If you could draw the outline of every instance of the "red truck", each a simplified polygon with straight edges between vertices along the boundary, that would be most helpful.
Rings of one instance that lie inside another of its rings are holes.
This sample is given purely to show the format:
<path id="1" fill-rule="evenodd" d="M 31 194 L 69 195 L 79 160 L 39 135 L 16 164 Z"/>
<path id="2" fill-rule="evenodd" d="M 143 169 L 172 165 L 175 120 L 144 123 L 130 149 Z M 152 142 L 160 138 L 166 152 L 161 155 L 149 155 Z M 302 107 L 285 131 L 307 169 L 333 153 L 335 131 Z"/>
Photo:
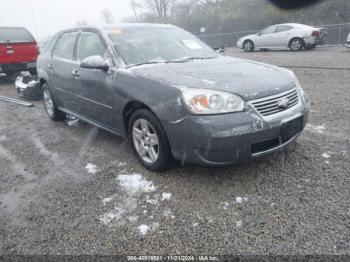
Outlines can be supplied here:
<path id="1" fill-rule="evenodd" d="M 37 58 L 39 54 L 39 49 L 36 41 L 32 34 L 26 29 L 22 27 L 0 27 L 0 67 L 3 73 L 9 76 L 14 76 L 21 71 L 29 71 L 32 75 L 36 74 L 36 64 Z"/>

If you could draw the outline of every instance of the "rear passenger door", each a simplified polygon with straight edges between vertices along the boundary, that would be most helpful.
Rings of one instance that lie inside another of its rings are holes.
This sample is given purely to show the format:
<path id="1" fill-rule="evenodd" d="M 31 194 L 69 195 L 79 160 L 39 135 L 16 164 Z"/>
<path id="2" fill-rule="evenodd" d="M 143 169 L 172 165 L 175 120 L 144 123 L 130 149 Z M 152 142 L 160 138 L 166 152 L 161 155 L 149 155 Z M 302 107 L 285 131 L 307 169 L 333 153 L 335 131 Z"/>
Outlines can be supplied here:
<path id="1" fill-rule="evenodd" d="M 74 31 L 70 32 L 67 32 L 58 37 L 52 51 L 52 57 L 51 62 L 49 62 L 47 66 L 49 71 L 53 90 L 56 101 L 59 107 L 71 111 L 75 111 L 77 106 L 74 94 L 77 88 L 74 84 L 74 77 L 72 73 L 73 67 L 76 63 L 75 54 L 75 49 L 78 33 L 78 31 Z"/>
<path id="2" fill-rule="evenodd" d="M 291 31 L 293 28 L 293 27 L 286 25 L 281 25 L 279 26 L 278 26 L 274 37 L 275 41 L 275 46 L 283 48 L 288 47 L 289 41 L 291 35 Z"/>

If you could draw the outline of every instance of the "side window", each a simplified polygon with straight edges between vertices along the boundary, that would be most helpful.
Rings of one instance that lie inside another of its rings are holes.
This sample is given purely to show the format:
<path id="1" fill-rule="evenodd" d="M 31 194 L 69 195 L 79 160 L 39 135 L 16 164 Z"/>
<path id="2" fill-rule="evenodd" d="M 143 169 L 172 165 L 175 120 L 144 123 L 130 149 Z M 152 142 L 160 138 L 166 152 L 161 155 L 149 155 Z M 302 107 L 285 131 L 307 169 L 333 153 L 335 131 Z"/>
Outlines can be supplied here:
<path id="1" fill-rule="evenodd" d="M 106 51 L 107 49 L 105 45 L 101 39 L 98 34 L 91 32 L 83 32 L 80 37 L 79 45 L 78 46 L 77 55 L 78 61 L 81 61 L 88 57 L 93 56 L 97 56 L 105 57 Z"/>
<path id="2" fill-rule="evenodd" d="M 69 33 L 66 33 L 60 36 L 57 41 L 54 47 L 53 52 L 53 57 L 55 58 L 59 58 L 64 59 L 73 60 L 74 50 L 76 39 L 76 38 L 78 34 L 77 32 L 73 32 Z"/>
<path id="3" fill-rule="evenodd" d="M 262 32 L 262 35 L 272 34 L 275 33 L 276 29 L 276 26 L 272 26 L 266 29 Z"/>
<path id="4" fill-rule="evenodd" d="M 280 32 L 285 32 L 290 30 L 293 28 L 291 26 L 283 25 L 279 26 L 278 26 L 277 30 L 278 34 Z"/>

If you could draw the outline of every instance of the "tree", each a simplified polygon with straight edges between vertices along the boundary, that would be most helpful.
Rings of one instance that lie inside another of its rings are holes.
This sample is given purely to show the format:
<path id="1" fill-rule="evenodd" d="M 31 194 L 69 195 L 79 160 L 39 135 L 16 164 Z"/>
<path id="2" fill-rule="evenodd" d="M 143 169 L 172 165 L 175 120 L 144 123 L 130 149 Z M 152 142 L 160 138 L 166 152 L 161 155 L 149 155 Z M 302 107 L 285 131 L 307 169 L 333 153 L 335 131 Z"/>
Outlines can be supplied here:
<path id="1" fill-rule="evenodd" d="M 88 23 L 86 19 L 80 19 L 82 20 L 78 20 L 76 23 L 77 26 L 84 26 L 88 25 Z"/>
<path id="2" fill-rule="evenodd" d="M 115 18 L 114 16 L 109 10 L 105 9 L 101 12 L 101 16 L 104 23 L 108 24 L 112 24 L 114 22 Z"/>

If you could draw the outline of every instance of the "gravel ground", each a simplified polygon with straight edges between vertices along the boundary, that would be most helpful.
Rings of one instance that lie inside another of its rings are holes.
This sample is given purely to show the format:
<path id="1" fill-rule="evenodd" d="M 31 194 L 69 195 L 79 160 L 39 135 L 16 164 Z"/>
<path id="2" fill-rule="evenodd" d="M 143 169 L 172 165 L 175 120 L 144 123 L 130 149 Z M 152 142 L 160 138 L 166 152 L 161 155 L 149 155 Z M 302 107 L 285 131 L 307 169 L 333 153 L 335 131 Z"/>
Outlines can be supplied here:
<path id="1" fill-rule="evenodd" d="M 25 108 L 0 101 L 0 254 L 22 254 L 26 255 L 47 254 L 97 255 L 120 254 L 260 254 L 350 254 L 350 171 L 350 109 L 349 105 L 350 89 L 350 73 L 346 70 L 320 70 L 304 68 L 295 71 L 313 103 L 309 124 L 296 143 L 284 152 L 266 157 L 241 165 L 218 169 L 213 169 L 194 166 L 179 166 L 163 174 L 150 173 L 140 166 L 124 140 L 83 123 L 70 127 L 66 122 L 56 123 L 49 120 L 40 102 L 34 102 L 35 108 Z M 324 49 L 298 53 L 284 52 L 263 52 L 245 53 L 237 49 L 227 50 L 226 54 L 281 65 L 337 67 L 350 67 L 350 51 L 343 48 Z M 11 95 L 16 97 L 14 86 L 0 77 L 0 95 Z"/>

